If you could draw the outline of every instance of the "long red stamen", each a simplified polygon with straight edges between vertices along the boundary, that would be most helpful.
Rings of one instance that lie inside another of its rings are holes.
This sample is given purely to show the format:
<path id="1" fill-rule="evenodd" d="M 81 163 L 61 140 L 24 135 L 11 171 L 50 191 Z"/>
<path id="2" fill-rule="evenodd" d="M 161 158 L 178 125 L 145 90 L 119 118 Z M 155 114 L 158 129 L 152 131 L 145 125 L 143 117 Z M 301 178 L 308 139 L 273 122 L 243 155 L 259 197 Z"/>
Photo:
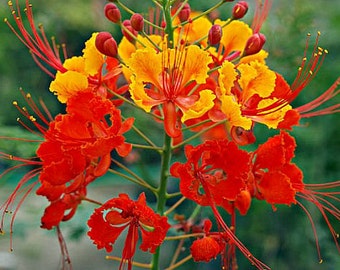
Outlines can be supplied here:
<path id="1" fill-rule="evenodd" d="M 340 89 L 336 89 L 340 83 L 340 78 L 338 78 L 333 84 L 330 88 L 321 95 L 312 101 L 304 105 L 297 107 L 296 110 L 300 113 L 301 117 L 306 118 L 322 115 L 331 114 L 338 112 L 340 112 L 340 104 L 336 104 L 313 112 L 311 111 L 320 106 L 340 93 Z"/>
<path id="2" fill-rule="evenodd" d="M 63 236 L 59 226 L 56 226 L 57 234 L 60 247 L 62 256 L 62 269 L 65 270 L 72 270 L 72 266 L 71 261 L 66 244 L 65 240 Z"/>
<path id="3" fill-rule="evenodd" d="M 257 0 L 256 4 L 254 18 L 251 27 L 254 33 L 258 33 L 267 17 L 271 8 L 272 2 L 272 0 L 264 0 L 264 3 L 262 3 L 262 0 Z"/>
<path id="4" fill-rule="evenodd" d="M 321 184 L 306 184 L 304 189 L 296 195 L 312 203 L 317 207 L 324 219 L 331 233 L 336 246 L 340 253 L 340 247 L 338 242 L 339 234 L 335 230 L 330 221 L 327 214 L 332 215 L 336 220 L 340 221 L 340 210 L 334 205 L 332 201 L 339 203 L 340 199 L 339 197 L 340 193 L 339 191 L 318 191 L 320 190 L 331 189 L 339 187 L 340 181 L 334 181 L 336 182 Z M 314 223 L 312 218 L 308 210 L 303 206 L 301 202 L 298 202 L 298 205 L 303 209 L 311 223 L 313 231 L 315 237 L 317 250 L 320 262 L 322 261 L 318 239 Z"/>
<path id="5" fill-rule="evenodd" d="M 237 247 L 253 265 L 259 269 L 264 270 L 270 270 L 270 267 L 266 265 L 253 256 L 251 253 L 235 235 L 232 229 L 227 226 L 219 212 L 216 207 L 215 203 L 214 203 L 208 186 L 204 179 L 204 177 L 198 173 L 199 178 L 202 186 L 207 197 L 210 198 L 210 206 L 219 225 L 225 232 L 227 235 L 231 244 L 237 246 Z M 235 256 L 235 254 L 231 254 L 231 256 Z M 236 265 L 233 270 L 235 269 Z"/>
<path id="6" fill-rule="evenodd" d="M 5 19 L 5 22 L 22 43 L 29 49 L 32 54 L 33 58 L 40 68 L 50 76 L 54 78 L 54 74 L 47 69 L 40 61 L 44 62 L 48 66 L 52 67 L 53 69 L 62 72 L 68 71 L 63 67 L 60 57 L 59 51 L 59 47 L 52 38 L 52 47 L 47 38 L 42 25 L 38 25 L 39 33 L 35 25 L 32 10 L 32 5 L 26 0 L 26 6 L 24 10 L 26 14 L 32 34 L 26 29 L 23 23 L 22 16 L 18 0 L 16 0 L 16 10 L 13 6 L 12 1 L 9 1 L 8 4 L 11 10 L 13 17 L 18 28 L 18 31 L 13 27 L 7 19 Z M 63 44 L 62 46 L 64 58 L 67 58 L 65 46 Z"/>

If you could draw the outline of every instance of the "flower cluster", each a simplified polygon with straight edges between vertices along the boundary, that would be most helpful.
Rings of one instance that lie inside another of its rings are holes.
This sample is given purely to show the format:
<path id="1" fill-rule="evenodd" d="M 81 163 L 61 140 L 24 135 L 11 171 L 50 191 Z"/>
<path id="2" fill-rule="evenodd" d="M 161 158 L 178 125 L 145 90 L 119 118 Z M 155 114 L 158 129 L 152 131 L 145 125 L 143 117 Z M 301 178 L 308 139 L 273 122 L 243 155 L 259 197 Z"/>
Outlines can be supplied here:
<path id="1" fill-rule="evenodd" d="M 148 17 L 134 12 L 120 1 L 111 1 L 105 5 L 103 13 L 109 21 L 120 26 L 123 38 L 117 42 L 109 32 L 95 32 L 85 43 L 82 56 L 67 57 L 65 45 L 63 60 L 56 44 L 49 44 L 41 24 L 37 30 L 33 17 L 32 5 L 26 0 L 23 11 L 18 1 L 8 3 L 15 22 L 5 19 L 8 26 L 29 49 L 36 63 L 52 78 L 49 89 L 66 108 L 65 112 L 52 117 L 43 102 L 40 108 L 28 94 L 23 93 L 29 106 L 21 109 L 16 101 L 15 106 L 24 117 L 19 121 L 24 127 L 40 136 L 35 158 L 26 159 L 1 152 L 1 157 L 21 162 L 4 173 L 22 166 L 35 166 L 22 179 L 2 207 L 1 233 L 6 215 L 14 206 L 16 214 L 12 216 L 11 228 L 17 212 L 29 192 L 37 185 L 36 194 L 46 197 L 49 202 L 41 219 L 41 228 L 56 229 L 64 255 L 69 256 L 61 233 L 61 223 L 72 219 L 82 201 L 99 204 L 87 222 L 89 237 L 97 247 L 112 253 L 116 240 L 127 229 L 121 257 L 119 269 L 131 269 L 135 264 L 152 270 L 164 267 L 159 260 L 162 243 L 168 240 L 180 240 L 179 248 L 172 259 L 168 269 L 173 269 L 189 260 L 208 262 L 220 255 L 223 269 L 237 269 L 236 248 L 258 269 L 271 269 L 255 257 L 236 236 L 236 212 L 246 216 L 251 210 L 252 200 L 260 200 L 272 206 L 275 212 L 280 204 L 301 206 L 311 221 L 320 260 L 321 256 L 315 226 L 309 210 L 303 205 L 302 199 L 312 203 L 318 208 L 327 224 L 339 251 L 338 236 L 331 222 L 330 216 L 339 221 L 340 181 L 320 184 L 304 184 L 303 172 L 293 160 L 297 144 L 290 132 L 303 118 L 340 112 L 340 104 L 320 107 L 339 93 L 337 80 L 321 95 L 308 103 L 298 106 L 292 104 L 316 74 L 327 52 L 318 45 L 318 34 L 310 56 L 308 43 L 295 80 L 289 85 L 282 75 L 272 69 L 265 63 L 269 53 L 263 49 L 267 39 L 260 30 L 270 10 L 271 0 L 258 1 L 251 26 L 241 20 L 248 13 L 248 3 L 222 0 L 205 12 L 192 11 L 188 1 L 154 0 L 155 8 L 150 9 Z M 87 196 L 88 186 L 110 172 L 155 194 L 156 205 L 149 203 L 144 192 L 135 200 L 123 191 L 103 204 Z M 154 151 L 160 154 L 159 177 L 156 181 L 146 179 L 127 167 L 132 149 Z M 132 109 L 145 112 L 144 118 L 159 124 L 164 132 L 164 143 L 160 146 L 146 135 L 142 128 L 136 127 L 130 113 Z M 254 129 L 257 124 L 262 124 L 279 132 L 250 152 L 242 146 L 256 144 Z M 188 219 L 172 214 L 185 199 L 195 202 L 198 210 Z M 153 253 L 152 262 L 147 265 L 133 261 L 139 238 L 141 251 Z M 222 20 L 208 16 L 222 5 L 232 5 L 230 18 Z M 194 224 L 201 207 L 210 208 L 212 215 L 200 224 Z M 190 252 L 185 259 L 177 260 L 184 241 L 190 243 Z M 146 144 L 127 141 L 125 134 L 133 130 Z M 179 191 L 168 194 L 170 182 L 179 181 Z M 124 10 L 132 16 L 124 21 L 120 10 Z M 167 202 L 171 198 L 178 201 L 169 208 Z M 29 29 L 23 22 L 24 12 L 29 22 Z M 230 225 L 223 217 L 226 213 L 231 217 Z M 68 257 L 64 268 L 72 268 Z M 121 171 L 112 170 L 112 165 L 120 167 Z M 176 160 L 184 148 L 182 159 Z"/>

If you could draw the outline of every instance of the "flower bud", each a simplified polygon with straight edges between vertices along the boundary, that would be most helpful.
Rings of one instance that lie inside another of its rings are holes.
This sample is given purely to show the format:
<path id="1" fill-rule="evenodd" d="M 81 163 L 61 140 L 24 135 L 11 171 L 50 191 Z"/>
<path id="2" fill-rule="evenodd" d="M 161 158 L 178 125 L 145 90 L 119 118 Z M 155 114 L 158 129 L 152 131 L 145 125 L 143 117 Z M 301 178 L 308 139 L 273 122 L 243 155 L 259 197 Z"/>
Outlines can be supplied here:
<path id="1" fill-rule="evenodd" d="M 181 22 L 184 22 L 188 20 L 190 15 L 191 11 L 190 5 L 187 3 L 186 2 L 180 11 L 178 15 L 179 18 Z"/>
<path id="2" fill-rule="evenodd" d="M 235 143 L 242 146 L 251 144 L 255 142 L 256 140 L 256 138 L 254 134 L 252 129 L 248 130 L 246 130 L 241 127 L 237 126 L 233 126 L 231 129 L 230 133 L 232 138 Z"/>
<path id="3" fill-rule="evenodd" d="M 114 57 L 118 56 L 117 55 L 117 44 L 115 40 L 109 32 L 101 32 L 96 36 L 95 45 L 96 47 L 99 52 L 107 56 Z"/>
<path id="4" fill-rule="evenodd" d="M 244 17 L 248 10 L 248 3 L 245 1 L 241 1 L 237 3 L 236 3 L 234 7 L 233 6 L 232 14 L 232 18 L 235 19 L 239 19 Z"/>
<path id="5" fill-rule="evenodd" d="M 244 56 L 248 55 L 252 55 L 258 53 L 262 48 L 266 41 L 266 39 L 264 35 L 260 33 L 255 33 L 249 38 L 246 44 L 244 51 Z"/>
<path id="6" fill-rule="evenodd" d="M 104 10 L 105 15 L 107 19 L 115 23 L 116 23 L 120 22 L 121 18 L 121 14 L 120 11 L 116 5 L 112 3 L 109 3 L 105 5 Z"/>
<path id="7" fill-rule="evenodd" d="M 143 30 L 144 24 L 144 20 L 143 16 L 137 13 L 136 13 L 131 16 L 130 21 L 132 28 L 138 32 Z"/>
<path id="8" fill-rule="evenodd" d="M 135 38 L 138 34 L 138 32 L 132 27 L 131 22 L 130 20 L 124 20 L 122 24 L 122 34 L 131 42 L 133 42 Z"/>
<path id="9" fill-rule="evenodd" d="M 208 35 L 208 40 L 210 45 L 215 45 L 219 43 L 221 39 L 222 35 L 222 27 L 219 25 L 213 25 L 210 29 Z"/>

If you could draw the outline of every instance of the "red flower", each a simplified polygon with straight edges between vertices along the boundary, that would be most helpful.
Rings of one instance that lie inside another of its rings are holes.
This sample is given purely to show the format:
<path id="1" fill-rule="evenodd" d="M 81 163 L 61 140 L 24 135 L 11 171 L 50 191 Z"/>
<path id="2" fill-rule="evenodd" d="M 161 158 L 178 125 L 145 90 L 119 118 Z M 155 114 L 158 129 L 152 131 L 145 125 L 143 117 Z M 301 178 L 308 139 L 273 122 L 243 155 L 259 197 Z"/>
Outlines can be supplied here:
<path id="1" fill-rule="evenodd" d="M 105 248 L 107 252 L 111 252 L 113 248 L 113 245 L 118 237 L 124 229 L 128 228 L 128 231 L 123 251 L 121 264 L 119 269 L 122 269 L 124 260 L 128 260 L 128 269 L 132 269 L 132 262 L 139 236 L 138 233 L 138 229 L 140 230 L 142 241 L 140 248 L 141 250 L 146 251 L 155 252 L 157 247 L 162 243 L 170 226 L 167 222 L 167 218 L 156 213 L 146 205 L 146 200 L 145 195 L 143 192 L 139 197 L 137 201 L 132 201 L 127 194 L 120 194 L 118 198 L 114 198 L 104 203 L 101 207 L 97 208 L 88 221 L 88 226 L 90 227 L 89 236 L 97 246 L 98 249 Z"/>
<path id="2" fill-rule="evenodd" d="M 254 180 L 248 182 L 248 187 L 254 197 L 265 200 L 272 205 L 277 204 L 298 204 L 305 212 L 312 225 L 313 232 L 316 240 L 316 245 L 320 261 L 322 261 L 316 229 L 310 211 L 296 198 L 302 198 L 314 204 L 320 211 L 331 233 L 338 250 L 340 250 L 338 242 L 338 236 L 329 219 L 328 214 L 332 215 L 336 220 L 340 221 L 340 211 L 334 203 L 339 201 L 340 192 L 334 189 L 340 187 L 340 181 L 321 184 L 303 184 L 303 172 L 291 161 L 294 156 L 296 144 L 294 138 L 285 132 L 281 132 L 280 134 L 271 138 L 265 143 L 258 148 L 255 152 L 255 159 L 253 168 L 254 176 Z"/>
<path id="3" fill-rule="evenodd" d="M 210 205 L 211 196 L 216 204 L 223 207 L 230 213 L 229 202 L 234 202 L 239 196 L 242 190 L 246 188 L 246 182 L 249 176 L 251 167 L 250 156 L 246 151 L 240 150 L 234 142 L 230 142 L 226 140 L 215 140 L 213 141 L 208 141 L 196 147 L 188 145 L 185 149 L 185 153 L 187 158 L 187 162 L 183 164 L 176 162 L 171 168 L 171 174 L 176 177 L 180 178 L 180 189 L 182 194 L 186 197 L 204 206 Z M 243 214 L 250 205 L 250 200 L 248 200 L 248 205 L 241 206 L 242 210 Z"/>
<path id="4" fill-rule="evenodd" d="M 259 146 L 257 150 L 254 152 L 255 158 L 253 167 L 254 177 L 254 183 L 249 185 L 249 189 L 253 192 L 253 196 L 259 199 L 263 199 L 272 204 L 285 204 L 289 205 L 296 202 L 295 196 L 297 191 L 294 186 L 300 186 L 303 190 L 303 175 L 300 169 L 293 163 L 290 162 L 294 156 L 294 153 L 296 145 L 294 138 L 284 131 L 279 134 L 271 138 L 264 144 Z"/>
<path id="5" fill-rule="evenodd" d="M 204 225 L 204 230 L 205 236 L 194 241 L 191 246 L 190 249 L 191 254 L 195 262 L 196 261 L 203 261 L 208 262 L 212 259 L 214 259 L 225 250 L 226 243 L 224 238 L 223 238 L 222 234 L 219 233 L 215 234 L 210 234 L 210 229 L 211 231 L 212 224 L 210 220 L 205 220 Z"/>
<path id="6" fill-rule="evenodd" d="M 42 161 L 42 170 L 39 178 L 41 186 L 36 193 L 47 197 L 51 204 L 46 210 L 42 220 L 42 227 L 49 229 L 59 224 L 60 221 L 67 220 L 72 217 L 78 205 L 86 195 L 86 186 L 98 177 L 104 174 L 108 169 L 111 163 L 111 152 L 115 149 L 120 156 L 125 156 L 131 151 L 131 145 L 124 142 L 124 138 L 122 134 L 129 130 L 133 122 L 132 118 L 122 122 L 119 110 L 114 107 L 110 100 L 104 99 L 91 92 L 81 92 L 77 95 L 69 99 L 67 106 L 67 113 L 63 115 L 58 115 L 53 122 L 49 123 L 49 129 L 44 133 L 46 141 L 41 144 L 37 151 L 38 155 Z M 68 211 L 68 214 L 64 216 L 62 213 Z M 105 118 L 109 116 L 109 121 Z"/>

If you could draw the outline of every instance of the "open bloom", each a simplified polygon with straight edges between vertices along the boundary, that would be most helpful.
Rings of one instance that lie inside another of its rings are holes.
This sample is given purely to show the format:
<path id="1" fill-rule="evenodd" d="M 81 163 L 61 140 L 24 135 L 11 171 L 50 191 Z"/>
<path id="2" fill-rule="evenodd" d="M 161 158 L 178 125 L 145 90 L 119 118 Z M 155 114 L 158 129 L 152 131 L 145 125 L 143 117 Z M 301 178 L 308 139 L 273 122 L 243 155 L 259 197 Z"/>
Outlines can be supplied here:
<path id="1" fill-rule="evenodd" d="M 165 48 L 163 51 L 159 52 L 152 48 L 141 49 L 136 51 L 129 60 L 127 64 L 133 75 L 131 78 L 130 91 L 132 98 L 136 104 L 148 112 L 157 105 L 162 105 L 162 112 L 164 119 L 164 124 L 165 130 L 170 137 L 178 137 L 181 133 L 178 127 L 177 118 L 177 108 L 181 111 L 182 115 L 181 120 L 183 122 L 187 120 L 200 117 L 214 105 L 213 101 L 216 97 L 211 90 L 191 91 L 193 88 L 187 88 L 189 83 L 198 84 L 204 84 L 208 76 L 208 65 L 211 61 L 209 54 L 198 47 L 199 46 L 191 45 L 186 47 L 182 45 L 173 49 Z"/>
<path id="2" fill-rule="evenodd" d="M 259 146 L 254 153 L 253 170 L 253 177 L 248 180 L 248 189 L 252 196 L 265 201 L 272 205 L 275 211 L 275 204 L 287 204 L 285 205 L 297 204 L 305 211 L 311 223 L 316 240 L 317 249 L 320 261 L 322 261 L 316 230 L 312 217 L 308 210 L 299 199 L 303 199 L 308 201 L 315 205 L 321 213 L 330 230 L 338 250 L 340 251 L 338 240 L 339 235 L 333 227 L 327 214 L 329 214 L 339 221 L 340 219 L 340 211 L 334 203 L 339 201 L 340 192 L 333 189 L 340 187 L 339 181 L 329 183 L 317 184 L 305 184 L 303 181 L 303 174 L 296 164 L 292 163 L 296 146 L 294 138 L 284 131 L 279 134 L 271 138 L 265 143 Z"/>
<path id="3" fill-rule="evenodd" d="M 37 150 L 37 157 L 30 159 L 26 159 L 1 153 L 2 157 L 22 162 L 22 165 L 15 166 L 11 170 L 27 165 L 36 166 L 23 177 L 14 191 L 2 207 L 6 213 L 10 208 L 20 193 L 27 189 L 20 201 L 19 206 L 34 186 L 40 183 L 37 194 L 44 196 L 49 200 L 50 204 L 46 209 L 42 221 L 42 227 L 48 229 L 58 226 L 60 222 L 72 218 L 78 206 L 86 196 L 86 188 L 88 184 L 96 179 L 107 171 L 111 163 L 111 152 L 115 150 L 121 156 L 125 156 L 131 151 L 131 145 L 125 142 L 123 134 L 131 128 L 134 119 L 130 118 L 123 122 L 120 115 L 120 111 L 110 101 L 89 91 L 79 93 L 67 101 L 67 114 L 59 114 L 53 119 L 49 116 L 48 120 L 32 100 L 30 95 L 26 94 L 26 99 L 36 116 L 31 115 L 27 108 L 21 109 L 14 101 L 15 105 L 21 112 L 35 127 L 39 132 L 33 130 L 19 119 L 24 126 L 41 137 L 39 146 Z M 38 175 L 38 181 L 29 184 L 31 179 Z"/>
<path id="4" fill-rule="evenodd" d="M 246 151 L 240 150 L 234 142 L 230 142 L 226 140 L 216 140 L 212 141 L 207 141 L 200 145 L 195 147 L 187 145 L 185 150 L 187 162 L 183 164 L 177 162 L 172 165 L 171 172 L 173 176 L 180 178 L 180 189 L 182 194 L 186 197 L 196 202 L 201 205 L 206 206 L 210 205 L 212 199 L 215 204 L 222 206 L 230 212 L 229 201 L 236 201 L 241 191 L 246 188 L 246 183 L 251 169 L 250 156 Z M 250 199 L 247 205 L 240 205 L 239 211 L 244 214 L 248 209 L 250 205 Z M 201 183 L 204 178 L 204 185 Z"/>
<path id="5" fill-rule="evenodd" d="M 49 229 L 63 220 L 67 220 L 72 217 L 78 205 L 86 195 L 86 186 L 95 179 L 105 173 L 108 169 L 111 163 L 111 152 L 115 149 L 119 155 L 125 156 L 131 151 L 131 145 L 124 142 L 123 134 L 130 129 L 133 122 L 131 118 L 124 122 L 121 121 L 120 111 L 114 107 L 111 101 L 94 94 L 91 90 L 87 92 L 81 92 L 68 100 L 67 107 L 67 114 L 56 116 L 53 122 L 49 123 L 49 128 L 45 134 L 45 140 L 39 147 L 37 151 L 38 156 L 42 161 L 42 170 L 39 178 L 41 185 L 36 194 L 42 195 L 47 197 L 51 204 L 46 210 L 42 222 L 43 227 Z M 108 122 L 105 117 L 109 117 L 110 121 Z M 67 210 L 68 214 L 63 216 Z"/>
<path id="6" fill-rule="evenodd" d="M 126 229 L 128 230 L 123 251 L 121 264 L 119 269 L 123 269 L 124 260 L 128 260 L 128 270 L 132 269 L 132 262 L 139 236 L 138 230 L 140 232 L 142 241 L 140 247 L 141 250 L 146 251 L 155 252 L 157 247 L 162 243 L 170 226 L 167 221 L 167 218 L 155 213 L 151 208 L 146 205 L 146 198 L 143 192 L 136 201 L 131 200 L 127 194 L 120 194 L 118 198 L 111 199 L 105 203 L 100 207 L 96 209 L 88 221 L 88 225 L 90 229 L 88 233 L 89 236 L 97 246 L 98 249 L 105 248 L 107 252 L 111 252 L 115 242 L 121 233 Z"/>

